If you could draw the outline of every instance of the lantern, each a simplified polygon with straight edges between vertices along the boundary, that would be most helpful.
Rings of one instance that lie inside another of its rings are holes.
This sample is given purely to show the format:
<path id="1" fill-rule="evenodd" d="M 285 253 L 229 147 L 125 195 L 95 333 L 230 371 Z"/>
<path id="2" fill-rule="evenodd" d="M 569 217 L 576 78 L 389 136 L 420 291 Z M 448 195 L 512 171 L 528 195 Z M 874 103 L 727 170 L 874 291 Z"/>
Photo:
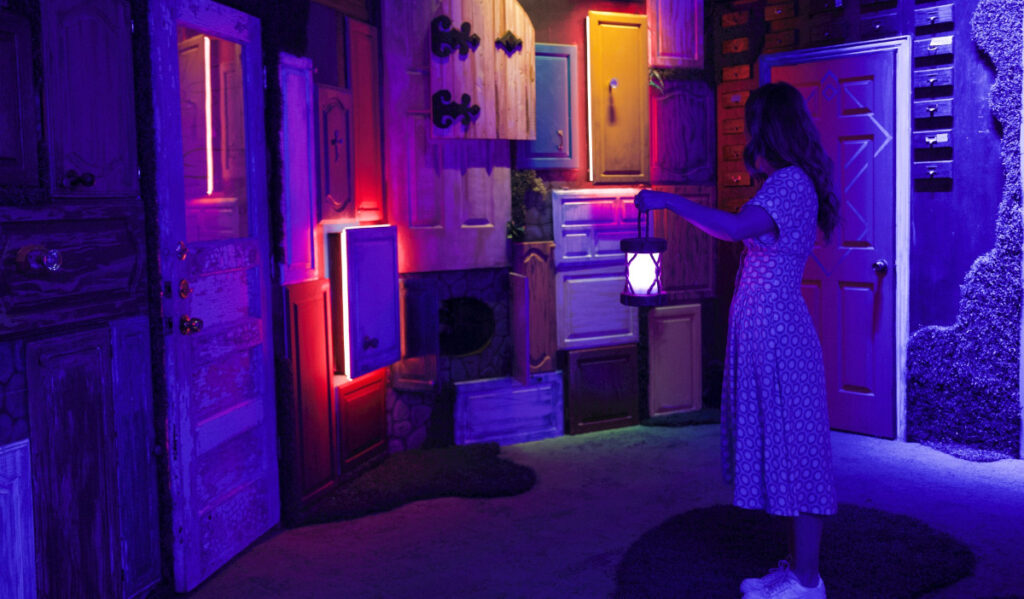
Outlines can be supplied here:
<path id="1" fill-rule="evenodd" d="M 650 216 L 649 211 L 640 211 L 638 215 L 638 238 L 620 240 L 620 248 L 625 254 L 625 287 L 620 296 L 621 303 L 632 306 L 657 306 L 664 303 L 666 295 L 663 291 L 661 280 L 661 255 L 667 248 L 667 240 L 649 236 Z M 647 215 L 645 231 L 641 231 L 643 216 Z"/>

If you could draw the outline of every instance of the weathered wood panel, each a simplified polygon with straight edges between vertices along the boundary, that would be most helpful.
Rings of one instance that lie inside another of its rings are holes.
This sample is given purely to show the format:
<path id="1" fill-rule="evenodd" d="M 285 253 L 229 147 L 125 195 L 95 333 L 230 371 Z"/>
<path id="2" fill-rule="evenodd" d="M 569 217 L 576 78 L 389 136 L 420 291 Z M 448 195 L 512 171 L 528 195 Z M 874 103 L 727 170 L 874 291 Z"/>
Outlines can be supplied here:
<path id="1" fill-rule="evenodd" d="M 0 522 L 4 522 L 0 529 L 0 596 L 16 599 L 30 599 L 36 597 L 35 552 L 30 449 L 28 439 L 0 447 Z"/>
<path id="2" fill-rule="evenodd" d="M 657 307 L 648 312 L 649 342 L 649 383 L 648 387 L 649 415 L 656 416 L 700 409 L 702 402 L 701 315 L 699 303 L 685 305 Z"/>
<path id="3" fill-rule="evenodd" d="M 551 241 L 513 243 L 513 270 L 528 279 L 529 372 L 535 374 L 554 370 L 558 343 L 555 282 L 554 254 L 555 244 Z"/>
<path id="4" fill-rule="evenodd" d="M 34 492 L 33 504 L 36 517 L 36 566 L 39 594 L 43 597 L 121 597 L 124 590 L 121 567 L 122 554 L 117 499 L 117 462 L 113 416 L 110 333 L 104 328 L 69 334 L 29 343 L 27 347 Z"/>
<path id="5" fill-rule="evenodd" d="M 668 246 L 662 257 L 662 286 L 668 296 L 668 302 L 675 303 L 714 296 L 715 270 L 715 249 L 718 243 L 714 238 L 693 226 L 689 222 L 668 210 L 662 210 L 653 212 L 653 235 L 666 239 Z M 677 194 L 707 207 L 715 207 L 715 188 L 708 186 L 654 186 L 657 190 Z"/>
<path id="6" fill-rule="evenodd" d="M 590 101 L 590 177 L 593 182 L 604 183 L 644 182 L 650 180 L 650 147 L 647 48 L 647 16 L 594 11 L 590 11 L 587 18 Z"/>
<path id="7" fill-rule="evenodd" d="M 516 0 L 431 0 L 415 25 L 425 36 L 409 31 L 415 40 L 425 40 L 425 45 L 418 49 L 430 55 L 430 95 L 449 92 L 451 102 L 458 104 L 465 93 L 469 95 L 469 104 L 479 107 L 479 113 L 466 124 L 454 118 L 449 126 L 437 126 L 439 115 L 435 114 L 431 134 L 438 138 L 483 139 L 534 139 L 536 135 L 535 112 L 534 29 L 529 17 Z M 457 50 L 446 56 L 438 56 L 431 51 L 430 31 L 434 19 L 443 15 L 451 19 L 451 28 L 458 30 L 464 23 L 468 23 L 472 34 L 479 35 L 479 45 L 463 54 Z M 509 32 L 519 40 L 520 45 L 510 50 L 495 42 Z"/>
<path id="8" fill-rule="evenodd" d="M 284 253 L 280 266 L 281 285 L 287 285 L 316 278 L 319 265 L 317 254 L 317 239 L 316 168 L 314 118 L 315 114 L 312 61 L 307 58 L 298 58 L 286 53 L 279 53 L 278 79 L 282 95 L 282 122 L 280 139 L 282 163 L 282 188 L 281 209 L 284 222 L 282 242 Z"/>
<path id="9" fill-rule="evenodd" d="M 383 454 L 387 449 L 387 423 L 386 400 L 388 385 L 388 369 L 381 369 L 353 380 L 340 376 L 335 377 L 335 397 L 339 419 L 337 429 L 339 434 L 342 471 L 348 471 Z"/>
<path id="10" fill-rule="evenodd" d="M 713 182 L 715 151 L 714 119 L 715 109 L 713 92 L 705 82 L 668 80 L 661 91 L 651 90 L 652 181 L 657 182 L 673 182 L 697 184 L 705 184 Z"/>
<path id="11" fill-rule="evenodd" d="M 383 152 L 381 138 L 382 126 L 380 110 L 380 88 L 378 31 L 375 27 L 350 19 L 346 19 L 348 50 L 346 54 L 352 99 L 353 186 L 355 195 L 355 216 L 360 223 L 376 223 L 384 221 L 383 173 Z"/>
<path id="12" fill-rule="evenodd" d="M 37 114 L 34 89 L 32 83 L 32 57 L 31 36 L 28 21 L 22 17 L 7 13 L 0 13 L 0 185 L 38 185 L 39 174 L 37 168 Z"/>
<path id="13" fill-rule="evenodd" d="M 649 29 L 649 62 L 651 66 L 672 67 L 703 68 L 704 32 L 704 0 L 647 0 L 647 17 Z"/>
<path id="14" fill-rule="evenodd" d="M 157 481 L 157 464 L 153 450 L 155 443 L 150 355 L 150 337 L 148 316 L 111 321 L 113 407 L 116 432 L 118 495 L 125 597 L 140 597 L 160 582 L 162 575 L 161 567 Z"/>
<path id="15" fill-rule="evenodd" d="M 565 414 L 566 427 L 569 434 L 577 434 L 637 424 L 639 411 L 638 351 L 635 344 L 566 351 L 562 358 L 566 375 Z"/>
<path id="16" fill-rule="evenodd" d="M 138 194 L 137 155 L 135 132 L 134 93 L 130 14 L 128 3 L 121 0 L 49 0 L 41 4 L 46 128 L 50 154 L 51 192 L 59 196 L 134 197 Z"/>
<path id="17" fill-rule="evenodd" d="M 639 339 L 637 309 L 621 304 L 620 297 L 625 281 L 624 268 L 621 264 L 601 267 L 560 271 L 556 273 L 556 290 L 558 349 L 575 349 L 605 346 L 620 343 L 635 342 Z"/>
<path id="18" fill-rule="evenodd" d="M 0 207 L 0 333 L 54 325 L 88 319 L 118 316 L 140 312 L 145 307 L 143 214 L 136 201 L 91 201 L 92 205 L 69 202 L 34 208 Z M 33 260 L 33 250 L 41 255 L 54 250 L 61 260 L 54 271 Z"/>
<path id="19" fill-rule="evenodd" d="M 288 322 L 288 341 L 292 379 L 292 394 L 281 427 L 287 431 L 282 437 L 283 462 L 286 466 L 282 471 L 285 508 L 287 514 L 294 516 L 323 492 L 333 486 L 339 465 L 335 449 L 337 445 L 333 396 L 333 364 L 329 335 L 331 330 L 329 290 L 330 284 L 325 278 L 285 287 Z"/>
<path id="20" fill-rule="evenodd" d="M 526 382 L 507 377 L 456 383 L 455 416 L 455 441 L 457 445 L 484 442 L 496 442 L 503 445 L 532 441 L 562 435 L 564 428 L 562 372 L 555 371 L 536 375 L 528 376 Z"/>
<path id="21" fill-rule="evenodd" d="M 510 216 L 510 146 L 507 142 L 480 140 L 451 142 L 447 140 L 431 140 L 430 64 L 428 35 L 433 3 L 416 3 L 397 0 L 383 0 L 381 4 L 384 90 L 385 136 L 385 182 L 387 195 L 388 222 L 399 227 L 399 269 L 401 273 L 500 267 L 507 266 L 505 228 Z"/>

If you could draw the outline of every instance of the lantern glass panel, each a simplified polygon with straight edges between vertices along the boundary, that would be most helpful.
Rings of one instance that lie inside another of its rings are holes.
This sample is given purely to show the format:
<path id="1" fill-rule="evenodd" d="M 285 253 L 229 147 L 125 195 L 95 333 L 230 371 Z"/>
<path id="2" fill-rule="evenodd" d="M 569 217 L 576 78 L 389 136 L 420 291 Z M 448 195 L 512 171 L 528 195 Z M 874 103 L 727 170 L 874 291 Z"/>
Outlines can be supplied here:
<path id="1" fill-rule="evenodd" d="M 627 253 L 627 261 L 629 265 L 628 279 L 634 295 L 658 295 L 661 291 L 657 265 L 660 259 L 660 253 Z"/>

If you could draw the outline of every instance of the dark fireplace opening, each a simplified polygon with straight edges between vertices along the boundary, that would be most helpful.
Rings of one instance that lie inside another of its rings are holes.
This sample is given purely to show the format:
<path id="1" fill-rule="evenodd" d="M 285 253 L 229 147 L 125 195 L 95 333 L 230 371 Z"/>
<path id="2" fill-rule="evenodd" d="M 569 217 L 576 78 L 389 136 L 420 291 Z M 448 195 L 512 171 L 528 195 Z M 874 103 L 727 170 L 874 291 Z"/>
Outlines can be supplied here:
<path id="1" fill-rule="evenodd" d="M 464 296 L 442 300 L 439 313 L 440 323 L 440 350 L 442 355 L 455 357 L 466 356 L 480 353 L 487 348 L 494 336 L 495 330 L 495 314 L 489 305 L 477 298 Z"/>

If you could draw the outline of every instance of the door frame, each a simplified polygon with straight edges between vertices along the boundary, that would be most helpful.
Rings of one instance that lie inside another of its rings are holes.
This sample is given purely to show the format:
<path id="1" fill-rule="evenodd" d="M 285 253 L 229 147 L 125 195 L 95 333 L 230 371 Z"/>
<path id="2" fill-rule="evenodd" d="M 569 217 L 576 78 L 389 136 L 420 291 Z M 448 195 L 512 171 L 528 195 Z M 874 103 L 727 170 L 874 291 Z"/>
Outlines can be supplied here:
<path id="1" fill-rule="evenodd" d="M 261 380 L 264 424 L 274 434 L 267 450 L 272 457 L 269 517 L 275 525 L 280 519 L 280 489 L 278 476 L 275 374 L 273 364 L 273 336 L 271 306 L 271 267 L 270 258 L 264 100 L 266 76 L 262 54 L 261 23 L 258 17 L 212 0 L 149 0 L 150 53 L 156 153 L 156 195 L 158 234 L 157 239 L 161 281 L 171 282 L 176 274 L 174 243 L 185 238 L 184 216 L 168 207 L 184 200 L 180 99 L 180 83 L 176 28 L 182 24 L 242 46 L 246 174 L 249 236 L 259 245 L 260 280 L 258 284 L 259 301 L 264 310 L 261 332 L 266 349 Z M 205 578 L 197 556 L 188 552 L 190 535 L 195 533 L 190 514 L 191 463 L 180 456 L 191 450 L 194 442 L 186 426 L 189 396 L 188 376 L 177 349 L 171 342 L 164 342 L 164 379 L 153 383 L 164 387 L 167 412 L 166 437 L 170 449 L 168 457 L 173 578 L 175 591 L 183 592 L 193 589 Z M 162 328 L 165 338 L 175 336 L 179 311 L 170 309 L 169 297 L 162 299 Z"/>
<path id="2" fill-rule="evenodd" d="M 909 260 L 911 169 L 911 49 L 911 36 L 899 36 L 884 39 L 844 44 L 827 47 L 761 55 L 757 62 L 759 85 L 770 82 L 771 67 L 795 65 L 810 62 L 874 53 L 895 51 L 895 159 L 896 163 L 895 218 L 895 262 L 893 266 L 896 292 L 894 333 L 896 366 L 895 370 L 896 428 L 896 440 L 906 441 L 906 359 L 909 336 Z"/>

